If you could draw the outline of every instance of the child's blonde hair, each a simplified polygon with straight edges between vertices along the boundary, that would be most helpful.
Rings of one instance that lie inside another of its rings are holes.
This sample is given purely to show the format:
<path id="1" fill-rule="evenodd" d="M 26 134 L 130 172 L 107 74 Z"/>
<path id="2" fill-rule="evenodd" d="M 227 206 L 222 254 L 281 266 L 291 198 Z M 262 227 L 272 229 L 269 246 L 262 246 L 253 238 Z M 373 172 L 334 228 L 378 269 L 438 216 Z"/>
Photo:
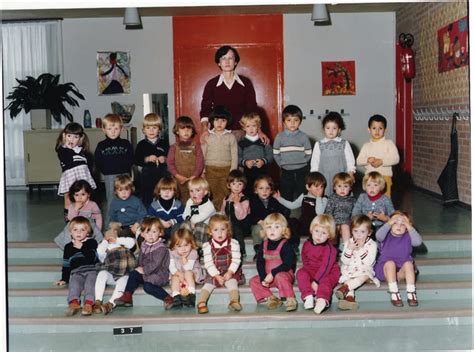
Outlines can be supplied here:
<path id="1" fill-rule="evenodd" d="M 80 124 L 75 122 L 70 122 L 72 123 L 68 123 L 60 133 L 56 141 L 55 150 L 58 151 L 60 147 L 66 143 L 66 134 L 72 134 L 77 135 L 80 137 L 78 145 L 82 147 L 86 153 L 90 153 L 89 144 L 89 140 L 83 128 Z"/>
<path id="2" fill-rule="evenodd" d="M 161 189 L 162 190 L 166 190 L 170 189 L 174 191 L 174 198 L 179 198 L 179 193 L 177 181 L 171 176 L 165 176 L 160 179 L 160 180 L 156 185 L 154 189 L 154 194 L 155 198 L 159 198 Z"/>
<path id="3" fill-rule="evenodd" d="M 263 221 L 263 226 L 262 224 L 263 229 L 261 234 L 262 238 L 266 238 L 265 230 L 266 226 L 276 223 L 280 223 L 284 228 L 283 232 L 282 233 L 283 238 L 284 238 L 288 240 L 291 236 L 291 232 L 288 226 L 288 223 L 286 218 L 280 213 L 270 213 Z"/>
<path id="4" fill-rule="evenodd" d="M 405 217 L 408 221 L 411 227 L 412 225 L 413 227 L 413 220 L 411 216 L 406 212 L 398 210 L 397 210 L 390 214 L 389 213 L 390 219 L 391 219 L 396 216 L 401 216 Z"/>
<path id="5" fill-rule="evenodd" d="M 227 234 L 228 238 L 232 238 L 232 229 L 231 224 L 229 219 L 226 215 L 222 214 L 214 214 L 214 215 L 210 217 L 208 225 L 208 236 L 211 237 L 212 235 L 212 230 L 215 225 L 221 223 L 225 224 L 225 225 L 227 229 Z"/>
<path id="6" fill-rule="evenodd" d="M 83 216 L 76 216 L 69 222 L 68 227 L 69 231 L 71 232 L 73 227 L 76 225 L 83 225 L 87 226 L 88 230 L 87 231 L 88 235 L 91 235 L 92 233 L 92 227 L 90 223 L 89 219 Z"/>
<path id="7" fill-rule="evenodd" d="M 119 124 L 121 128 L 122 126 L 123 128 L 123 121 L 119 114 L 115 114 L 110 113 L 106 115 L 105 116 L 102 120 L 103 126 L 104 129 L 108 124 Z"/>
<path id="8" fill-rule="evenodd" d="M 144 116 L 143 123 L 143 128 L 147 127 L 148 126 L 157 126 L 161 132 L 163 124 L 161 117 L 158 114 L 154 113 L 148 113 L 148 114 Z"/>
<path id="9" fill-rule="evenodd" d="M 333 178 L 333 188 L 339 183 L 346 183 L 350 185 L 350 187 L 352 187 L 354 183 L 354 178 L 349 173 L 343 172 L 339 172 L 341 173 L 337 173 Z"/>
<path id="10" fill-rule="evenodd" d="M 258 113 L 252 112 L 254 113 L 248 113 L 243 115 L 239 123 L 240 123 L 241 127 L 244 129 L 247 123 L 251 122 L 255 122 L 260 130 L 261 126 L 261 119 Z"/>
<path id="11" fill-rule="evenodd" d="M 209 191 L 209 184 L 207 180 L 205 178 L 201 177 L 197 177 L 188 181 L 188 188 L 189 190 L 194 189 Z"/>
<path id="12" fill-rule="evenodd" d="M 197 249 L 198 247 L 194 236 L 192 232 L 185 228 L 180 228 L 172 234 L 169 246 L 170 250 L 174 250 L 176 246 L 177 246 L 183 242 L 185 242 L 191 244 L 192 249 Z"/>
<path id="13" fill-rule="evenodd" d="M 363 189 L 365 192 L 368 181 L 372 181 L 377 183 L 382 186 L 382 190 L 384 189 L 386 184 L 385 180 L 381 174 L 379 172 L 375 171 L 371 171 L 364 176 L 362 182 Z"/>
<path id="14" fill-rule="evenodd" d="M 272 178 L 270 176 L 266 175 L 262 175 L 258 177 L 257 178 L 254 182 L 254 184 L 253 186 L 255 193 L 257 189 L 259 183 L 263 181 L 267 182 L 272 192 L 273 193 L 275 189 L 274 183 Z"/>
<path id="15" fill-rule="evenodd" d="M 152 216 L 148 216 L 146 217 L 145 217 L 140 227 L 142 233 L 146 231 L 149 231 L 152 227 L 156 227 L 159 232 L 160 232 L 160 236 L 158 237 L 162 237 L 164 234 L 164 228 L 159 218 Z"/>
<path id="16" fill-rule="evenodd" d="M 353 217 L 352 216 L 351 225 L 351 229 L 359 227 L 365 225 L 367 228 L 369 232 L 369 236 L 371 234 L 373 230 L 372 227 L 372 222 L 370 218 L 366 215 L 362 215 L 357 215 Z"/>
<path id="17" fill-rule="evenodd" d="M 130 189 L 132 193 L 136 190 L 135 189 L 132 178 L 128 175 L 124 174 L 123 175 L 119 175 L 115 177 L 114 182 L 114 190 L 117 191 L 123 189 Z"/>
<path id="18" fill-rule="evenodd" d="M 311 231 L 311 234 L 315 227 L 321 227 L 325 228 L 328 233 L 328 240 L 334 240 L 336 237 L 336 226 L 334 218 L 330 215 L 324 214 L 320 214 L 313 219 L 310 225 L 310 233 Z"/>

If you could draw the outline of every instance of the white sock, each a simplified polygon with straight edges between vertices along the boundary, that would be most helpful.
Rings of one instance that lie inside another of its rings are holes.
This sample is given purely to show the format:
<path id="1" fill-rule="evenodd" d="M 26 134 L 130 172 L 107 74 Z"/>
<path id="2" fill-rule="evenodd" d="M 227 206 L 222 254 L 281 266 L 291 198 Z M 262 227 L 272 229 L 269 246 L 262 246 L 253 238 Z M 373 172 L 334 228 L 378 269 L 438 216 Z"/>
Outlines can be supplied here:
<path id="1" fill-rule="evenodd" d="M 173 291 L 171 295 L 173 297 L 174 297 L 180 294 L 178 291 Z"/>
<path id="2" fill-rule="evenodd" d="M 352 296 L 353 298 L 355 294 L 354 290 L 350 290 L 347 294 L 347 296 Z"/>
<path id="3" fill-rule="evenodd" d="M 316 301 L 315 308 L 314 306 L 314 311 L 316 314 L 320 314 L 326 307 L 327 303 L 325 299 L 319 298 Z"/>
<path id="4" fill-rule="evenodd" d="M 406 291 L 411 293 L 416 291 L 415 286 L 414 284 L 407 284 L 406 287 Z"/>
<path id="5" fill-rule="evenodd" d="M 196 292 L 196 291 L 195 287 L 189 287 L 188 289 L 190 294 L 195 294 Z"/>
<path id="6" fill-rule="evenodd" d="M 399 291 L 397 282 L 390 282 L 392 283 L 388 283 L 389 292 L 394 292 L 394 293 Z"/>

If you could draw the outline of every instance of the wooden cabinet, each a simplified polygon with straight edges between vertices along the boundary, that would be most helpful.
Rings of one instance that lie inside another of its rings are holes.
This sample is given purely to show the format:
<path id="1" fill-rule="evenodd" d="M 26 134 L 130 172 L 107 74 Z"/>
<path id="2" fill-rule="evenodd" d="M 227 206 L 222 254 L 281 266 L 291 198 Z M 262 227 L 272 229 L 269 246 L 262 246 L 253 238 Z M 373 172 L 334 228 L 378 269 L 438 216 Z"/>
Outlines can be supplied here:
<path id="1" fill-rule="evenodd" d="M 37 129 L 35 130 L 28 130 L 23 132 L 24 148 L 25 179 L 26 185 L 58 184 L 61 176 L 61 170 L 55 147 L 56 140 L 62 130 L 58 129 Z M 90 142 L 90 149 L 93 154 L 98 143 L 106 137 L 101 129 L 92 128 L 85 130 Z M 122 130 L 121 137 L 129 140 L 135 148 L 136 142 L 136 128 L 133 127 Z"/>

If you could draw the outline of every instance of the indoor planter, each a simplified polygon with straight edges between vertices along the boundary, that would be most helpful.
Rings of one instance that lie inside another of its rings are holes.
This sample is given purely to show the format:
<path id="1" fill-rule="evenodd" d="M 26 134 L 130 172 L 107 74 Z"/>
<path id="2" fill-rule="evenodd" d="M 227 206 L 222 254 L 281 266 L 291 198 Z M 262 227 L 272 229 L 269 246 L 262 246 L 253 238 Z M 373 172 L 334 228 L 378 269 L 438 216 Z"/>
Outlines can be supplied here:
<path id="1" fill-rule="evenodd" d="M 22 108 L 27 114 L 31 111 L 32 128 L 48 128 L 47 124 L 41 123 L 38 125 L 33 122 L 36 114 L 34 110 L 40 109 L 45 110 L 49 110 L 51 115 L 57 122 L 61 122 L 61 116 L 65 116 L 66 119 L 73 122 L 73 115 L 65 108 L 65 103 L 78 107 L 78 102 L 73 96 L 84 101 L 84 96 L 80 94 L 76 86 L 72 83 L 59 84 L 60 75 L 53 75 L 49 73 L 44 73 L 36 78 L 29 76 L 24 80 L 15 79 L 20 84 L 14 88 L 5 99 L 12 100 L 5 109 L 10 109 L 10 118 L 14 118 L 21 112 Z M 49 128 L 51 121 L 49 117 Z M 48 119 L 43 117 L 44 121 Z"/>

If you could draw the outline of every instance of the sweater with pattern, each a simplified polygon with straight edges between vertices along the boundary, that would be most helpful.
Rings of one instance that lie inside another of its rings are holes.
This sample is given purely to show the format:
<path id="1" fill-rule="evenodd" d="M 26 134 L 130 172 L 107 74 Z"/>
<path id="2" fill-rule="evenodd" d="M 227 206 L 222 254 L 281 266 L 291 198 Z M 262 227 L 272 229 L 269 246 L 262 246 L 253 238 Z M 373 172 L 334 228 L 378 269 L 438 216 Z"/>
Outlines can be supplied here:
<path id="1" fill-rule="evenodd" d="M 282 169 L 289 170 L 297 170 L 306 167 L 311 158 L 312 150 L 309 138 L 305 133 L 300 130 L 298 130 L 291 132 L 286 129 L 276 136 L 273 147 L 273 152 L 275 161 Z"/>

